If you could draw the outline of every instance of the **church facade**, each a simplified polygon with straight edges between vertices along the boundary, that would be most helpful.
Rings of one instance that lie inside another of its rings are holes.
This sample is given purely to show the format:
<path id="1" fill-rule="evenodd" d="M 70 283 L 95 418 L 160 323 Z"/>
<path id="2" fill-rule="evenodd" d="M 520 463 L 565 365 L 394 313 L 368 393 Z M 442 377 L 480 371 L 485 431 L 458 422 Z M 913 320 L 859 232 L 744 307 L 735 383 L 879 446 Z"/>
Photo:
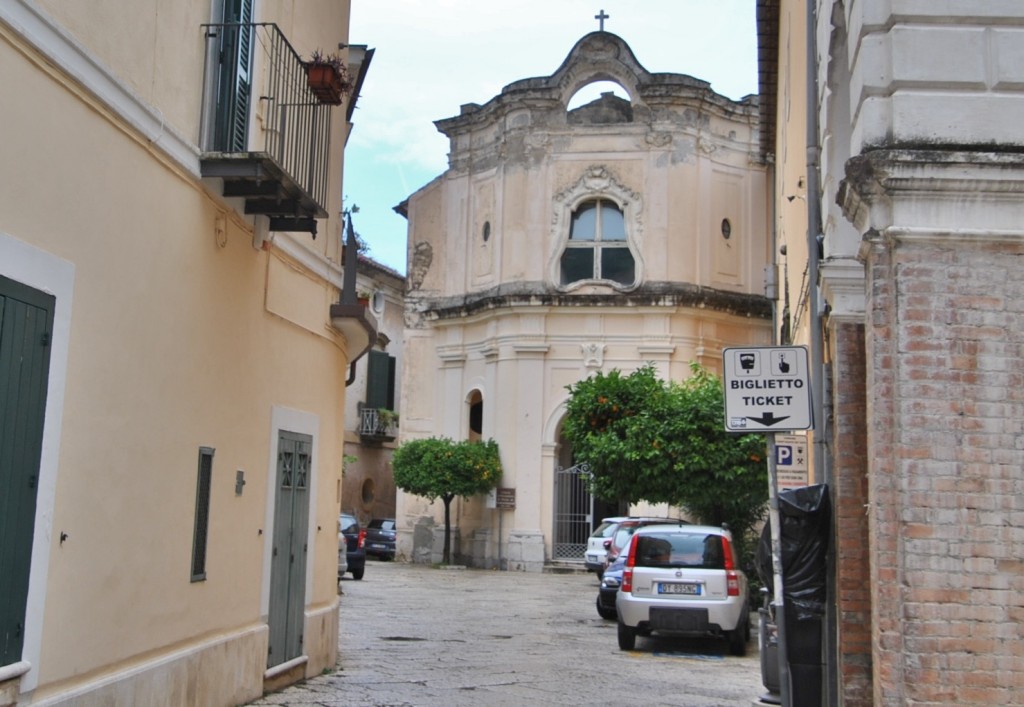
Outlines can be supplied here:
<path id="1" fill-rule="evenodd" d="M 766 172 L 758 146 L 758 106 L 755 97 L 736 102 L 715 93 L 706 82 L 685 75 L 647 72 L 621 38 L 603 31 L 583 36 L 553 75 L 514 81 L 484 105 L 464 104 L 459 115 L 435 123 L 450 140 L 450 167 L 397 208 L 408 218 L 408 283 L 401 396 L 401 440 L 434 436 L 493 439 L 499 444 L 504 471 L 498 494 L 454 501 L 452 515 L 454 560 L 478 566 L 538 572 L 547 561 L 581 561 L 586 538 L 599 517 L 628 509 L 592 500 L 560 432 L 569 386 L 599 371 L 632 370 L 651 362 L 663 378 L 684 379 L 692 360 L 718 372 L 725 346 L 771 344 L 772 308 L 763 291 L 770 247 Z M 415 561 L 438 561 L 444 506 L 398 491 L 399 553 Z M 629 99 L 609 92 L 575 110 L 566 108 L 579 89 L 601 80 L 617 83 Z"/>

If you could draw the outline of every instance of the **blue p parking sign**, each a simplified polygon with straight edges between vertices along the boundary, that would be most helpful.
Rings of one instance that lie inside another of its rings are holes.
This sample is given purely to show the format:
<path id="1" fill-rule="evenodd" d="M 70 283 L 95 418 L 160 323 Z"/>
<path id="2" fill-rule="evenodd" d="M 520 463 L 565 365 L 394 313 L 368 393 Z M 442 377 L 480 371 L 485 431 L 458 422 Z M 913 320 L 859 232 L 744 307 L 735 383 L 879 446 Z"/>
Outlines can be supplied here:
<path id="1" fill-rule="evenodd" d="M 793 466 L 793 450 L 792 446 L 786 445 L 782 445 L 776 444 L 776 464 L 779 466 Z"/>

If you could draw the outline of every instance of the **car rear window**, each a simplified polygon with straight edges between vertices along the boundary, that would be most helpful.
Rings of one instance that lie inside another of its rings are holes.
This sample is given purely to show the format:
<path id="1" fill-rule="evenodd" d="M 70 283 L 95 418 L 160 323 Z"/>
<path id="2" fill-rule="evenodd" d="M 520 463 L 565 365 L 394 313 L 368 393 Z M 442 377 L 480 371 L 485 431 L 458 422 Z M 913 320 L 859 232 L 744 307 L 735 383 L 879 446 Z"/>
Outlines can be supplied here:
<path id="1" fill-rule="evenodd" d="M 635 565 L 639 566 L 656 567 L 680 567 L 714 569 L 725 569 L 725 554 L 721 535 L 714 534 L 691 533 L 658 533 L 639 535 L 636 539 Z"/>
<path id="2" fill-rule="evenodd" d="M 606 522 L 601 523 L 593 532 L 590 537 L 595 538 L 605 538 L 610 537 L 614 532 L 619 523 L 615 522 Z"/>
<path id="3" fill-rule="evenodd" d="M 376 529 L 391 530 L 395 528 L 395 520 L 377 519 L 372 519 L 367 527 Z"/>

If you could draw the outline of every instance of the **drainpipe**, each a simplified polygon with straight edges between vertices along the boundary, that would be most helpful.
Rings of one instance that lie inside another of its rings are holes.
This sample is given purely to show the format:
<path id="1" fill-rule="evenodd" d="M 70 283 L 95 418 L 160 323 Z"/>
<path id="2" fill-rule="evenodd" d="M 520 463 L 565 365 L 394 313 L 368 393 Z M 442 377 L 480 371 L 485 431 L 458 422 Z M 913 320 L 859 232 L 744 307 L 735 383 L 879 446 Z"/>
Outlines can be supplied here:
<path id="1" fill-rule="evenodd" d="M 812 403 L 815 424 L 813 464 L 816 480 L 827 484 L 831 495 L 833 487 L 833 465 L 828 453 L 830 440 L 826 438 L 828 427 L 825 420 L 824 368 L 825 364 L 819 280 L 819 267 L 824 238 L 821 225 L 821 204 L 818 89 L 817 14 L 817 0 L 807 0 L 806 5 L 806 158 L 808 223 L 807 242 L 809 257 L 808 275 L 810 314 L 809 318 L 811 346 L 810 355 Z M 838 705 L 838 677 L 836 632 L 837 626 L 837 610 L 835 592 L 835 515 L 830 537 L 832 541 L 827 563 L 829 599 L 826 603 L 824 647 L 824 680 L 827 705 Z"/>

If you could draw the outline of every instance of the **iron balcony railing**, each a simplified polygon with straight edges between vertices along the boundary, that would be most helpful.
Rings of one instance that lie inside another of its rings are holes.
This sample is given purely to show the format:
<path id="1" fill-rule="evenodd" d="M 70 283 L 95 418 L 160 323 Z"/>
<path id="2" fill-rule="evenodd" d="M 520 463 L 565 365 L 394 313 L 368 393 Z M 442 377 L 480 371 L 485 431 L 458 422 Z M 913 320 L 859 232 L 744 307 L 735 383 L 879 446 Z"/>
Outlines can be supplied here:
<path id="1" fill-rule="evenodd" d="M 397 424 L 393 412 L 377 408 L 361 408 L 359 433 L 362 438 L 375 438 L 385 440 L 393 440 L 396 435 Z"/>
<path id="2" fill-rule="evenodd" d="M 331 105 L 319 101 L 307 83 L 305 62 L 274 23 L 228 23 L 202 25 L 206 44 L 202 148 L 208 160 L 213 152 L 224 161 L 227 156 L 248 156 L 254 159 L 268 158 L 274 162 L 265 172 L 285 172 L 287 193 L 293 185 L 301 189 L 301 194 L 286 194 L 300 215 L 326 217 L 330 147 Z M 272 215 L 287 215 L 287 208 L 274 214 L 271 202 L 273 197 L 282 202 L 281 193 L 246 208 L 251 213 L 267 213 Z M 254 115 L 260 119 L 255 129 L 250 121 Z M 262 195 L 244 194 L 255 198 Z"/>

